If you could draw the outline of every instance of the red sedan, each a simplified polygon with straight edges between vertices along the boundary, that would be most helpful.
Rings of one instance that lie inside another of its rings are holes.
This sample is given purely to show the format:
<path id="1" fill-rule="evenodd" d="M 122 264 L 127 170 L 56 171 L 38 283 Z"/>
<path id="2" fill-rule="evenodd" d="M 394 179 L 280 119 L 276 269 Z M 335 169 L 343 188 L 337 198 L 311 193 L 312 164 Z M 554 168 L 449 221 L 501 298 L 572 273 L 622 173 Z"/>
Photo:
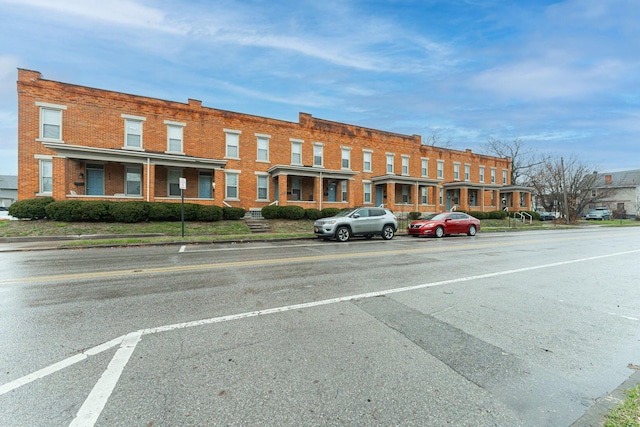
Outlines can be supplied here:
<path id="1" fill-rule="evenodd" d="M 473 237 L 480 229 L 480 221 L 476 218 L 461 212 L 442 212 L 444 213 L 432 214 L 421 220 L 414 221 L 409 225 L 407 230 L 409 235 L 416 236 L 434 236 L 439 238 L 446 235 L 457 234 L 466 234 Z"/>

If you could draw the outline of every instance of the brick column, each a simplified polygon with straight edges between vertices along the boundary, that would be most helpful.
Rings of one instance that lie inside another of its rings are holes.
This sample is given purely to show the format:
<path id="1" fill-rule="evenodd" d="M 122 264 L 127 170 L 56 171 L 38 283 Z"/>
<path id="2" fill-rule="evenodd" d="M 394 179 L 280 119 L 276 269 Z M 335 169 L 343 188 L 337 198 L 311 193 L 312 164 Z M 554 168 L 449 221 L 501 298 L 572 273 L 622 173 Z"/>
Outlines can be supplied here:
<path id="1" fill-rule="evenodd" d="M 142 186 L 143 184 L 143 189 L 142 194 L 144 194 L 144 200 L 151 202 L 155 201 L 155 165 L 152 163 L 144 163 L 143 168 L 144 172 L 143 177 L 144 175 Z"/>
<path id="2" fill-rule="evenodd" d="M 65 199 L 67 191 L 67 160 L 68 159 L 54 156 L 52 159 L 52 196 L 56 201 Z"/>
<path id="3" fill-rule="evenodd" d="M 278 178 L 278 201 L 279 199 L 278 204 L 281 206 L 286 206 L 287 204 L 287 187 L 288 175 L 284 174 L 280 174 L 277 178 Z"/>
<path id="4" fill-rule="evenodd" d="M 226 185 L 224 177 L 224 171 L 221 169 L 215 169 L 213 172 L 213 181 L 214 187 L 213 192 L 213 196 L 217 206 L 223 206 L 223 202 L 225 194 L 225 185 Z"/>

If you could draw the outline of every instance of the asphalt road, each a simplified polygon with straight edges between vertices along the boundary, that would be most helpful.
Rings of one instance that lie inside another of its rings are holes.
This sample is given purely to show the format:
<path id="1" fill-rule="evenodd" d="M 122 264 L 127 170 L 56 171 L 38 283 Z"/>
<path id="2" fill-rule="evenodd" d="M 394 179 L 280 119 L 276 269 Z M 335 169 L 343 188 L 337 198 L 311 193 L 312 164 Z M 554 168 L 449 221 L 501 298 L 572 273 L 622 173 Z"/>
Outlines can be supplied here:
<path id="1" fill-rule="evenodd" d="M 354 240 L 345 244 L 312 240 L 264 243 L 121 248 L 2 253 L 0 271 L 0 426 L 155 426 L 264 425 L 569 426 L 633 374 L 640 361 L 640 228 L 590 229 L 517 233 L 493 233 L 437 239 Z"/>

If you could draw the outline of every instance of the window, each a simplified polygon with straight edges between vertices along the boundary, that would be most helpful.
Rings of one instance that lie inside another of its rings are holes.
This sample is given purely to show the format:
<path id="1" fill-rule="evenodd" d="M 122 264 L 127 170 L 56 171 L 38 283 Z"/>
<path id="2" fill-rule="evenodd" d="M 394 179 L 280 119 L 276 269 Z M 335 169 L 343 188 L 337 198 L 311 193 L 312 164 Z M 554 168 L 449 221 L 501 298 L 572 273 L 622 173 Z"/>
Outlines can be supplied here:
<path id="1" fill-rule="evenodd" d="M 168 196 L 181 196 L 181 190 L 179 185 L 180 183 L 180 179 L 182 176 L 182 170 L 176 169 L 172 169 L 168 171 L 167 183 L 168 181 Z"/>
<path id="2" fill-rule="evenodd" d="M 394 172 L 394 155 L 392 154 L 387 154 L 386 157 L 387 160 L 385 161 L 387 162 L 386 169 L 387 174 L 393 174 Z"/>
<path id="3" fill-rule="evenodd" d="M 490 173 L 490 179 L 492 184 L 495 184 L 496 182 L 496 170 L 495 168 L 491 168 Z"/>
<path id="4" fill-rule="evenodd" d="M 409 175 L 409 156 L 405 156 L 403 155 L 401 160 L 402 164 L 401 162 L 402 175 Z"/>
<path id="5" fill-rule="evenodd" d="M 226 141 L 226 157 L 228 158 L 239 159 L 239 137 L 242 132 L 239 131 L 224 129 Z"/>
<path id="6" fill-rule="evenodd" d="M 213 181 L 212 172 L 204 171 L 200 171 L 198 178 L 198 198 L 210 199 L 214 198 L 213 197 Z"/>
<path id="7" fill-rule="evenodd" d="M 344 169 L 350 169 L 350 156 L 351 148 L 346 147 L 342 147 L 341 152 L 342 152 L 341 159 L 341 168 Z"/>
<path id="8" fill-rule="evenodd" d="M 470 164 L 466 164 L 464 165 L 465 181 L 469 181 L 470 179 L 470 172 L 471 166 Z"/>
<path id="9" fill-rule="evenodd" d="M 421 159 L 421 175 L 424 177 L 428 177 L 428 158 L 425 158 Z"/>
<path id="10" fill-rule="evenodd" d="M 142 149 L 142 137 L 143 123 L 146 119 L 144 117 L 134 116 L 123 114 L 120 116 L 125 119 L 124 124 L 124 148 Z"/>
<path id="11" fill-rule="evenodd" d="M 269 162 L 269 147 L 270 135 L 266 135 L 256 134 L 257 140 L 257 161 L 262 162 Z"/>
<path id="12" fill-rule="evenodd" d="M 169 121 L 165 121 L 165 124 L 167 124 L 167 151 L 174 153 L 183 153 L 183 129 L 186 124 L 182 123 Z"/>
<path id="13" fill-rule="evenodd" d="M 141 196 L 141 175 L 142 175 L 140 166 L 127 166 L 125 169 L 125 194 L 132 196 Z"/>
<path id="14" fill-rule="evenodd" d="M 368 150 L 363 150 L 363 171 L 367 172 L 371 172 L 372 170 L 372 152 Z"/>
<path id="15" fill-rule="evenodd" d="M 42 159 L 39 161 L 40 185 L 40 193 L 45 194 L 50 194 L 52 191 L 52 159 Z"/>
<path id="16" fill-rule="evenodd" d="M 227 199 L 238 199 L 238 180 L 239 172 L 225 172 L 225 182 L 226 180 L 225 197 Z"/>
<path id="17" fill-rule="evenodd" d="M 485 180 L 485 168 L 484 166 L 480 166 L 479 169 L 479 180 L 480 182 L 484 182 Z"/>
<path id="18" fill-rule="evenodd" d="M 439 191 L 439 203 L 442 207 L 443 203 L 444 197 L 444 192 L 443 188 L 440 188 Z"/>
<path id="19" fill-rule="evenodd" d="M 459 180 L 460 178 L 460 163 L 454 163 L 454 180 Z"/>
<path id="20" fill-rule="evenodd" d="M 260 200 L 268 200 L 268 175 L 257 175 L 257 199 Z"/>
<path id="21" fill-rule="evenodd" d="M 441 179 L 444 178 L 444 161 L 440 160 L 438 160 L 437 163 L 437 178 Z"/>
<path id="22" fill-rule="evenodd" d="M 410 198 L 409 195 L 409 186 L 405 185 L 403 185 L 402 188 L 402 203 L 409 203 Z"/>
<path id="23" fill-rule="evenodd" d="M 66 110 L 67 106 L 46 103 L 36 102 L 36 105 L 40 107 L 40 125 L 39 138 L 48 140 L 61 141 L 62 139 L 62 110 Z"/>
<path id="24" fill-rule="evenodd" d="M 301 165 L 302 163 L 302 142 L 304 141 L 296 140 L 290 140 L 291 142 L 291 164 L 294 165 Z"/>
<path id="25" fill-rule="evenodd" d="M 316 166 L 323 166 L 323 145 L 319 143 L 314 143 L 314 161 L 313 165 Z"/>
<path id="26" fill-rule="evenodd" d="M 508 182 L 508 174 L 506 169 L 502 171 L 502 178 L 503 184 L 507 184 Z"/>
<path id="27" fill-rule="evenodd" d="M 347 201 L 347 181 L 342 181 L 341 185 L 341 189 L 342 201 L 345 202 Z"/>
<path id="28" fill-rule="evenodd" d="M 425 186 L 421 187 L 421 203 L 424 204 L 428 204 L 428 187 L 423 187 Z"/>
<path id="29" fill-rule="evenodd" d="M 371 203 L 372 199 L 371 197 L 372 195 L 372 184 L 369 182 L 364 182 L 363 184 L 364 188 L 363 189 L 364 203 Z"/>

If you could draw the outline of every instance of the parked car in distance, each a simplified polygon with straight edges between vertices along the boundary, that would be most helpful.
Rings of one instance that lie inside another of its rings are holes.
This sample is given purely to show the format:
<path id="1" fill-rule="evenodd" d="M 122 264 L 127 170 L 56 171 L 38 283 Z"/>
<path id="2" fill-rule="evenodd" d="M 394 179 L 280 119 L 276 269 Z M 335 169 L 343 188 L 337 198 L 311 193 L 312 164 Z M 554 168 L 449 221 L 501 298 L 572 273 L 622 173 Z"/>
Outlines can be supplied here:
<path id="1" fill-rule="evenodd" d="M 9 215 L 7 207 L 0 207 L 0 220 L 18 220 L 18 218 L 13 217 Z"/>
<path id="2" fill-rule="evenodd" d="M 398 225 L 396 216 L 388 209 L 370 207 L 372 208 L 360 208 L 343 210 L 335 216 L 320 219 L 314 222 L 314 232 L 317 237 L 327 240 L 331 239 L 335 239 L 341 242 L 346 242 L 353 236 L 364 236 L 369 239 L 376 235 L 380 235 L 384 240 L 389 240 L 394 237 Z"/>
<path id="3" fill-rule="evenodd" d="M 480 221 L 476 218 L 465 213 L 459 212 L 442 212 L 444 213 L 432 214 L 423 219 L 411 222 L 408 227 L 408 234 L 415 237 L 422 236 L 434 236 L 439 238 L 446 235 L 459 234 L 466 234 L 473 237 L 480 229 Z"/>
<path id="4" fill-rule="evenodd" d="M 585 218 L 587 220 L 607 220 L 611 219 L 612 215 L 608 208 L 604 207 L 600 207 L 598 208 L 592 209 L 592 210 L 588 212 Z"/>
<path id="5" fill-rule="evenodd" d="M 539 220 L 542 221 L 554 220 L 556 219 L 556 215 L 554 213 L 548 212 L 539 212 Z"/>

